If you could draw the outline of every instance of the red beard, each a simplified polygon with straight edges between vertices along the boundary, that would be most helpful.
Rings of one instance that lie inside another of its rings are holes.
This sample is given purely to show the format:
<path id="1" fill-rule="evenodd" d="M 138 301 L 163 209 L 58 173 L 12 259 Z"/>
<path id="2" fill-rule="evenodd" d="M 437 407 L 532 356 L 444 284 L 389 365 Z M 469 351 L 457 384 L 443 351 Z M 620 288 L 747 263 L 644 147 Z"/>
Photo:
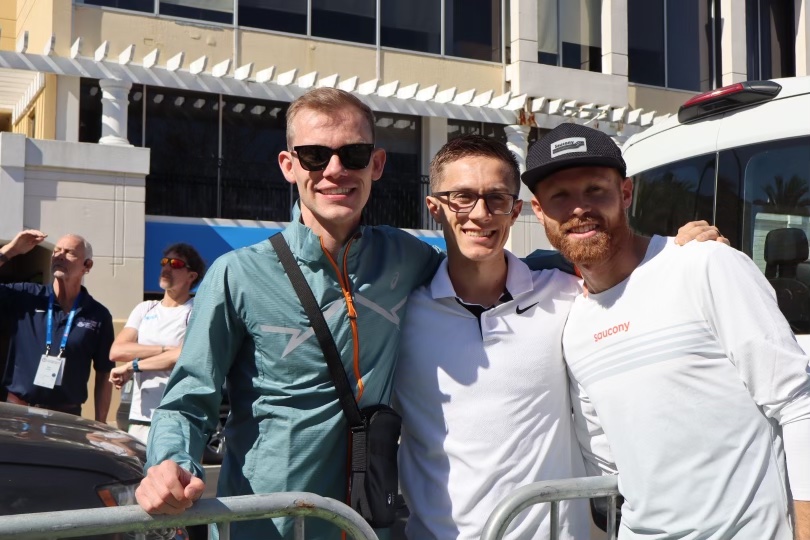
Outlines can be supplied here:
<path id="1" fill-rule="evenodd" d="M 561 252 L 567 260 L 579 266 L 590 266 L 608 260 L 619 244 L 624 232 L 629 231 L 626 214 L 622 213 L 620 220 L 613 228 L 607 229 L 602 219 L 594 217 L 574 218 L 554 228 L 546 227 L 546 235 L 553 247 Z M 567 234 L 571 229 L 588 224 L 596 224 L 599 228 L 593 236 L 585 239 L 573 239 Z"/>

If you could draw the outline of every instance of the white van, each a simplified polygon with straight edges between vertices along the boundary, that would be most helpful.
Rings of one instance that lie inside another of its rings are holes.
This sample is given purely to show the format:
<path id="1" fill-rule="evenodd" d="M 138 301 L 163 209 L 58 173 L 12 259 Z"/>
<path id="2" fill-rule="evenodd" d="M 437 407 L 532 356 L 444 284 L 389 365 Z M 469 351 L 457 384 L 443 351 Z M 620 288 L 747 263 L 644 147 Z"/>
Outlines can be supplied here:
<path id="1" fill-rule="evenodd" d="M 733 246 L 749 255 L 774 286 L 780 306 L 805 350 L 810 352 L 810 264 L 807 260 L 810 231 L 810 76 L 768 81 L 752 81 L 729 86 L 692 98 L 680 108 L 678 115 L 628 139 L 623 148 L 629 176 L 634 178 L 635 190 L 634 201 L 629 213 L 631 224 L 639 233 L 672 235 L 682 223 L 701 218 L 716 225 Z"/>

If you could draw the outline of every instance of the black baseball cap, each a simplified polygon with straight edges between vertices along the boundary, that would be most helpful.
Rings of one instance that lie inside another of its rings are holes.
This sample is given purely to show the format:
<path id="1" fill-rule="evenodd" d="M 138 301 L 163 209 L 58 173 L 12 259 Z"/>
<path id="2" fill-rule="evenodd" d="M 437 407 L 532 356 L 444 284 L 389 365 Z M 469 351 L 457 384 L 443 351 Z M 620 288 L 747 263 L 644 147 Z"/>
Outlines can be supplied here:
<path id="1" fill-rule="evenodd" d="M 580 124 L 565 123 L 558 126 L 536 142 L 529 150 L 527 158 L 527 169 L 521 176 L 522 182 L 533 192 L 538 183 L 555 172 L 568 168 L 584 166 L 603 166 L 617 169 L 623 179 L 626 175 L 626 166 L 618 146 L 606 133 Z"/>

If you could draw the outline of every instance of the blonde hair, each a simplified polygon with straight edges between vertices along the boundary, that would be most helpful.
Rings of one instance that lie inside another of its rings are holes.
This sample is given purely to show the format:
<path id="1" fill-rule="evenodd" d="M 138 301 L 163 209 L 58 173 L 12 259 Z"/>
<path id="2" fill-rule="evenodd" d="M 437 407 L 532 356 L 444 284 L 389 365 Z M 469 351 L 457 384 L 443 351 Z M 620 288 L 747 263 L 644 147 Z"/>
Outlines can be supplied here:
<path id="1" fill-rule="evenodd" d="M 303 110 L 309 110 L 328 115 L 332 115 L 339 111 L 348 107 L 354 108 L 362 113 L 369 126 L 373 144 L 375 137 L 375 121 L 373 113 L 369 107 L 354 95 L 342 90 L 331 88 L 317 88 L 304 94 L 291 103 L 286 113 L 286 137 L 288 150 L 292 150 L 292 143 L 294 136 L 294 130 L 293 125 L 295 117 Z"/>

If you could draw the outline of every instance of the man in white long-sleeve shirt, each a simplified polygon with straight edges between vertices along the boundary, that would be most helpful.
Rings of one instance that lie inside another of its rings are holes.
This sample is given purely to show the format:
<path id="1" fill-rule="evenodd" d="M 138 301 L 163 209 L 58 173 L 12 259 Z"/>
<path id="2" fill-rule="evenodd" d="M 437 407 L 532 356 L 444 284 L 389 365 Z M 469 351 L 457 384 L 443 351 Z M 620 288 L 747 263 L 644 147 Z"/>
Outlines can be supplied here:
<path id="1" fill-rule="evenodd" d="M 584 126 L 565 124 L 552 131 L 532 148 L 523 180 L 535 195 L 532 205 L 552 244 L 580 268 L 586 291 L 576 299 L 564 331 L 563 346 L 571 377 L 576 427 L 588 466 L 607 472 L 618 470 L 624 500 L 620 539 L 777 539 L 810 539 L 810 378 L 807 360 L 777 305 L 773 289 L 747 256 L 716 242 L 692 243 L 676 251 L 672 239 L 640 237 L 630 230 L 625 212 L 632 202 L 632 181 L 625 177 L 625 166 L 618 149 L 608 136 Z"/>

